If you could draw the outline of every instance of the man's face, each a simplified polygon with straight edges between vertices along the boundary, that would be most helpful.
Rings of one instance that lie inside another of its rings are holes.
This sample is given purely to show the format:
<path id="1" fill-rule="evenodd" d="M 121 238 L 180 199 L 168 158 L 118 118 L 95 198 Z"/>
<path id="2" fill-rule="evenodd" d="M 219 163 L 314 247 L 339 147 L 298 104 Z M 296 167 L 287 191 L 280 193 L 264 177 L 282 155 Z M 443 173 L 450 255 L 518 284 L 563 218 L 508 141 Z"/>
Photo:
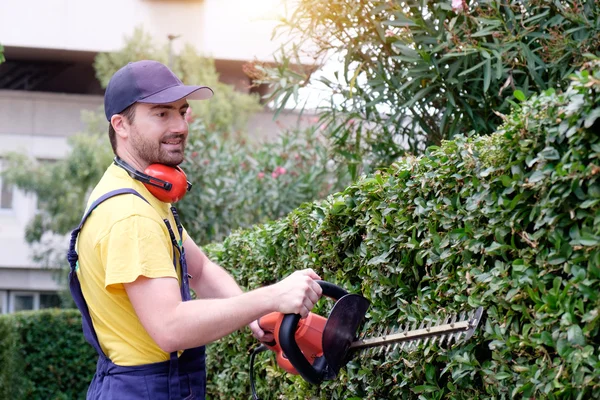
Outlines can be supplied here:
<path id="1" fill-rule="evenodd" d="M 143 164 L 149 164 L 158 163 L 173 166 L 179 165 L 184 159 L 184 153 L 188 132 L 188 125 L 185 119 L 185 114 L 189 104 L 183 99 L 173 103 L 163 104 L 152 104 L 138 103 L 136 108 L 134 121 L 129 127 L 129 151 Z"/>

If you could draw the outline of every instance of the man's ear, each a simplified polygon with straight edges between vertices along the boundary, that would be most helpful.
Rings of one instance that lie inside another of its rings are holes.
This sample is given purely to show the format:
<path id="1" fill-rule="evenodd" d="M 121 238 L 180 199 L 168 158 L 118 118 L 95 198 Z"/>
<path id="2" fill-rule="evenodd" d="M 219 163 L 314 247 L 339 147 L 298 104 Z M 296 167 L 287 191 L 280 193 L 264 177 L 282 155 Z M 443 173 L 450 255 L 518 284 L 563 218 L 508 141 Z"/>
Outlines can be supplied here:
<path id="1" fill-rule="evenodd" d="M 111 118 L 110 124 L 111 123 L 116 134 L 123 139 L 128 137 L 130 125 L 125 117 L 119 114 L 114 114 Z"/>

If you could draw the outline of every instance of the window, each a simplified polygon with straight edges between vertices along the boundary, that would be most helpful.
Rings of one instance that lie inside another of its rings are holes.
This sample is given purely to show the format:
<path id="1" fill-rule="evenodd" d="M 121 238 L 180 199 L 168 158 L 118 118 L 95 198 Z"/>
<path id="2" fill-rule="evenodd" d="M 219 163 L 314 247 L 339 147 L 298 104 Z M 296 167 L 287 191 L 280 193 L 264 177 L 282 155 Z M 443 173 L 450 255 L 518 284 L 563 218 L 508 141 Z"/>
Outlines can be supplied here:
<path id="1" fill-rule="evenodd" d="M 12 209 L 13 201 L 13 185 L 9 185 L 3 184 L 3 183 L 0 177 L 0 209 Z"/>
<path id="2" fill-rule="evenodd" d="M 61 302 L 60 298 L 57 294 L 53 293 L 42 293 L 40 294 L 39 305 L 39 309 L 52 308 L 59 308 L 61 304 Z"/>
<path id="3" fill-rule="evenodd" d="M 9 185 L 4 183 L 1 174 L 0 177 L 0 210 L 13 209 L 13 185 Z M 2 160 L 0 160 L 0 172 L 2 169 Z"/>
<path id="4" fill-rule="evenodd" d="M 35 310 L 35 297 L 36 297 L 34 293 L 24 293 L 16 292 L 11 294 L 11 311 L 16 312 L 30 310 Z"/>
<path id="5" fill-rule="evenodd" d="M 5 291 L 0 291 L 0 314 L 5 314 L 8 312 L 7 301 L 7 292 Z"/>
<path id="6" fill-rule="evenodd" d="M 0 291 L 0 301 L 2 301 L 4 313 L 10 313 L 31 310 L 37 310 L 51 308 L 59 308 L 61 304 L 60 296 L 54 292 L 16 292 L 10 291 L 4 292 L 4 297 L 2 297 L 3 291 Z"/>

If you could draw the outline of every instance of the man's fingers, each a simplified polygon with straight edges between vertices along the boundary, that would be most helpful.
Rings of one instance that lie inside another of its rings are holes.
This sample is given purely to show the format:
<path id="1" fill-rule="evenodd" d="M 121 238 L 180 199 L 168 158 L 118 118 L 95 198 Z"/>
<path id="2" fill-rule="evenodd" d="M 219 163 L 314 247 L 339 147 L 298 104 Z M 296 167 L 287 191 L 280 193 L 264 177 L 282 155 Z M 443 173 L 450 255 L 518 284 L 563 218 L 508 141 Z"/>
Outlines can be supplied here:
<path id="1" fill-rule="evenodd" d="M 261 341 L 265 341 L 265 336 L 267 336 L 267 333 L 263 331 L 257 321 L 254 321 L 249 324 L 249 329 L 250 327 L 253 336 L 257 339 Z"/>
<path id="2" fill-rule="evenodd" d="M 273 342 L 274 338 L 274 335 L 271 333 L 267 332 L 266 331 L 260 339 L 261 342 L 268 343 Z"/>
<path id="3" fill-rule="evenodd" d="M 309 283 L 311 283 L 311 287 L 312 289 L 319 298 L 321 297 L 322 293 L 322 289 L 320 285 L 316 282 L 314 280 Z"/>
<path id="4" fill-rule="evenodd" d="M 309 313 L 309 309 L 305 306 L 304 305 L 301 309 L 300 313 L 301 319 L 304 319 L 308 317 Z"/>
<path id="5" fill-rule="evenodd" d="M 310 299 L 306 298 L 303 303 L 304 308 L 305 308 L 310 311 L 314 306 L 315 302 L 311 301 Z"/>
<path id="6" fill-rule="evenodd" d="M 313 305 L 317 303 L 320 297 L 320 295 L 314 290 L 309 290 L 307 294 L 307 298 L 311 301 Z"/>
<path id="7" fill-rule="evenodd" d="M 311 310 L 318 301 L 322 294 L 322 287 L 315 281 L 321 279 L 319 275 L 314 272 L 310 267 L 306 269 L 295 271 L 294 273 L 279 283 L 280 290 L 277 295 L 280 299 L 278 306 L 279 311 L 285 313 L 294 313 L 299 314 L 302 318 L 306 318 Z"/>
<path id="8" fill-rule="evenodd" d="M 303 270 L 304 273 L 310 277 L 315 280 L 319 280 L 321 279 L 320 276 L 315 273 L 314 270 L 310 269 L 307 269 Z"/>

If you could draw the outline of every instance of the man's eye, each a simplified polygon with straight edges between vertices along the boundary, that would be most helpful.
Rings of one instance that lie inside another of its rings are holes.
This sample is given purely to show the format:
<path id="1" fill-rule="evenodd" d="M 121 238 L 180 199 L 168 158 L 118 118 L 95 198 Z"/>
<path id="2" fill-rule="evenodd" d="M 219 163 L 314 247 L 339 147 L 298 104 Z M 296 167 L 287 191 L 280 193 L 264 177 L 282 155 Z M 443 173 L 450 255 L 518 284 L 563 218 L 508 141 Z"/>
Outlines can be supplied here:
<path id="1" fill-rule="evenodd" d="M 157 116 L 161 117 L 161 118 L 165 116 L 167 114 L 164 112 L 159 112 L 161 113 L 157 113 Z"/>

